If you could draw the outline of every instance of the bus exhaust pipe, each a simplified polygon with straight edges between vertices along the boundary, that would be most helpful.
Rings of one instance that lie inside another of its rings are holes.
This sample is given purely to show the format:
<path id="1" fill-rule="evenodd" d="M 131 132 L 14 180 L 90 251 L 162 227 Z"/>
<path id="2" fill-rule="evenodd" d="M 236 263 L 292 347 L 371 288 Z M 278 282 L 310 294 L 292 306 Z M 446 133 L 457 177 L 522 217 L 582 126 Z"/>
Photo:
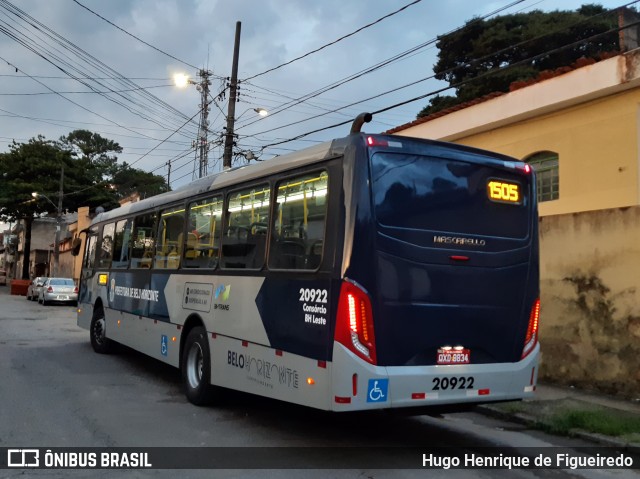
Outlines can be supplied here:
<path id="1" fill-rule="evenodd" d="M 350 134 L 359 133 L 364 123 L 369 123 L 373 117 L 371 113 L 362 113 L 357 116 L 353 122 L 351 127 Z"/>

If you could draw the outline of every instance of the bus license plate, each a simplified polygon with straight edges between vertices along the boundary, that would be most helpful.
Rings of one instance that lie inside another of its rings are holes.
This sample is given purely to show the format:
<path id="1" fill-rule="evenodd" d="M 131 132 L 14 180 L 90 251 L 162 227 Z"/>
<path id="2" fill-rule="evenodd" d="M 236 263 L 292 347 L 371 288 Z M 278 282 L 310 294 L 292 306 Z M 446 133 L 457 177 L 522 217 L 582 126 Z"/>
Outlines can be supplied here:
<path id="1" fill-rule="evenodd" d="M 454 349 L 443 349 L 439 348 L 437 352 L 437 359 L 436 364 L 439 365 L 470 364 L 470 350 L 465 348 L 456 350 Z"/>

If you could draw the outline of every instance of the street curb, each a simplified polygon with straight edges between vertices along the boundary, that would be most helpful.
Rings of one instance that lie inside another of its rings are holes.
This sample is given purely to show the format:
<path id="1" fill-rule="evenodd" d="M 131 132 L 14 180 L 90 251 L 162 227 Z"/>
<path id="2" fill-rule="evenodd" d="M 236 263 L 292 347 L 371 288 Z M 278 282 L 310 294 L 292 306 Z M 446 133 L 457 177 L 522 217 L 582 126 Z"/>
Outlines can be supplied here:
<path id="1" fill-rule="evenodd" d="M 509 413 L 491 405 L 479 405 L 474 410 L 487 416 L 515 423 L 538 428 L 541 423 L 537 418 L 528 414 L 520 413 Z M 637 448 L 638 444 L 607 436 L 600 434 L 587 432 L 579 429 L 573 429 L 568 432 L 571 437 L 575 437 L 601 445 L 609 447 L 624 448 Z"/>

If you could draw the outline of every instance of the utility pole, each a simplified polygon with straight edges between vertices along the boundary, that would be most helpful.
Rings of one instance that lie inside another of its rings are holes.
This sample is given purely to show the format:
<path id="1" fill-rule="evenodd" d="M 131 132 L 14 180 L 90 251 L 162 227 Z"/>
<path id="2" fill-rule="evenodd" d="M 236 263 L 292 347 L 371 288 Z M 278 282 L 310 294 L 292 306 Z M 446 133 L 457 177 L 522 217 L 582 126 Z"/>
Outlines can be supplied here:
<path id="1" fill-rule="evenodd" d="M 209 146 L 207 137 L 209 124 L 208 120 L 209 108 L 209 99 L 208 101 L 210 82 L 209 78 L 213 72 L 202 69 L 196 75 L 202 79 L 196 83 L 196 88 L 201 93 L 200 116 L 200 120 L 197 144 L 197 148 L 199 149 L 199 177 L 201 178 L 207 175 L 208 153 Z"/>
<path id="2" fill-rule="evenodd" d="M 168 166 L 167 181 L 167 186 L 168 190 L 170 190 L 170 186 L 171 180 L 170 181 L 171 169 L 171 160 L 170 160 L 165 164 Z"/>
<path id="3" fill-rule="evenodd" d="M 223 158 L 223 168 L 226 169 L 230 168 L 232 163 L 232 158 L 234 138 L 235 106 L 237 95 L 237 86 L 238 80 L 237 78 L 241 28 L 241 23 L 239 20 L 236 24 L 232 71 L 230 81 L 230 95 L 228 105 L 227 122 Z"/>
<path id="4" fill-rule="evenodd" d="M 61 169 L 57 208 L 56 227 L 54 250 L 54 272 L 53 276 L 57 276 L 59 271 L 59 249 L 61 226 L 61 221 L 63 194 L 64 165 Z"/>

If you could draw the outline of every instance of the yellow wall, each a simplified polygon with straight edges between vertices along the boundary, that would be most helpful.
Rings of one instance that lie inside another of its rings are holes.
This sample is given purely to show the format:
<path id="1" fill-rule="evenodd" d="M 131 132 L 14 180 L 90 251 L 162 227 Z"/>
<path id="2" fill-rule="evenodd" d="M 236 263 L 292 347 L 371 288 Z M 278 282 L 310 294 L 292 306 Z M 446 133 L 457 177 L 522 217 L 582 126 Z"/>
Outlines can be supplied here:
<path id="1" fill-rule="evenodd" d="M 538 151 L 549 150 L 559 153 L 559 176 L 560 182 L 559 199 L 541 203 L 539 208 L 541 216 L 635 205 L 639 204 L 638 167 L 638 106 L 640 102 L 640 89 L 634 89 L 557 112 L 506 126 L 490 131 L 457 139 L 455 142 L 499 152 L 522 159 Z"/>
<path id="2" fill-rule="evenodd" d="M 587 388 L 596 388 L 611 393 L 634 397 L 640 393 L 640 280 L 638 274 L 640 259 L 640 206 L 543 217 L 540 222 L 541 258 L 541 315 L 540 338 L 542 353 L 540 378 Z"/>

